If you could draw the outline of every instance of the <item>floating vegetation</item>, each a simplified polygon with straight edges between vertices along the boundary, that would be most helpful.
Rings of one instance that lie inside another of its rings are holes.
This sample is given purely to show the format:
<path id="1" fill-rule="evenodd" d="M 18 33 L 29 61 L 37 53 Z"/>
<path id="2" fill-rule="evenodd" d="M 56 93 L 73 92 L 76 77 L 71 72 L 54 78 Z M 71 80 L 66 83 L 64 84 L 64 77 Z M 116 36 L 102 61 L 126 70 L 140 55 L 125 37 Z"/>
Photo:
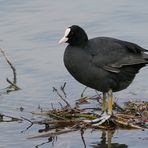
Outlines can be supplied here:
<path id="1" fill-rule="evenodd" d="M 86 104 L 91 103 L 91 101 L 96 101 L 94 102 L 98 103 L 98 99 L 102 98 L 98 94 L 92 97 L 88 97 L 84 96 L 84 91 L 80 99 L 76 101 L 75 105 L 71 105 L 66 99 L 66 97 L 64 89 L 59 90 L 55 88 L 53 88 L 54 91 L 65 104 L 63 106 L 61 102 L 59 108 L 54 108 L 53 103 L 51 106 L 52 109 L 45 111 L 37 112 L 32 112 L 32 114 L 46 116 L 47 118 L 43 120 L 37 121 L 28 121 L 32 124 L 30 124 L 29 128 L 34 124 L 44 125 L 46 127 L 43 129 L 38 130 L 41 134 L 34 135 L 29 137 L 30 138 L 49 137 L 53 137 L 62 134 L 79 130 L 81 131 L 85 131 L 87 129 L 98 129 L 113 130 L 121 128 L 122 129 L 140 129 L 142 130 L 148 128 L 148 102 L 140 101 L 129 101 L 124 104 L 126 105 L 122 107 L 115 103 L 114 104 L 114 115 L 112 115 L 110 119 L 104 123 L 100 125 L 97 125 L 84 122 L 86 120 L 91 120 L 95 119 L 99 117 L 100 116 L 94 112 L 102 107 L 101 102 L 99 108 L 85 107 L 83 106 Z M 47 133 L 42 133 L 42 132 L 46 132 Z M 59 92 L 61 91 L 62 93 Z"/>

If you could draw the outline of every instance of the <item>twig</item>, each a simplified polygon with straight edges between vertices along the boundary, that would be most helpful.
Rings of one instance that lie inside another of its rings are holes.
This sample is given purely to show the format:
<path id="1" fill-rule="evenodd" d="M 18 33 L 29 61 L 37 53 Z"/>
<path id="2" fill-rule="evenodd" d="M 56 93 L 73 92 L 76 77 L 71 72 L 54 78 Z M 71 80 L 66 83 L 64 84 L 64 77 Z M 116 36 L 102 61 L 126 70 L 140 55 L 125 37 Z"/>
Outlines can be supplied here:
<path id="1" fill-rule="evenodd" d="M 5 53 L 1 47 L 0 50 L 6 61 L 12 70 L 13 74 L 13 82 L 11 82 L 7 77 L 7 82 L 11 84 L 10 87 L 13 86 L 14 90 L 19 90 L 20 88 L 16 85 L 17 81 L 16 76 L 16 69 L 15 68 L 10 61 Z"/>
<path id="2" fill-rule="evenodd" d="M 37 115 L 43 115 L 53 117 L 60 120 L 64 120 L 65 118 L 60 116 L 55 113 L 47 112 L 32 112 L 32 114 Z"/>
<path id="3" fill-rule="evenodd" d="M 68 107 L 70 107 L 70 104 L 63 98 L 55 87 L 53 87 L 53 91 L 55 91 L 60 98 L 65 102 Z"/>
<path id="4" fill-rule="evenodd" d="M 137 125 L 132 124 L 127 122 L 125 122 L 115 119 L 114 121 L 121 126 L 121 125 L 127 128 L 131 128 L 134 129 L 132 128 L 137 129 L 143 129 L 143 128 Z"/>
<path id="5" fill-rule="evenodd" d="M 55 111 L 53 103 L 51 103 L 51 107 L 53 111 L 54 109 Z"/>
<path id="6" fill-rule="evenodd" d="M 54 140 L 57 138 L 54 137 L 50 137 L 49 136 L 48 141 L 42 143 L 35 146 L 35 148 L 38 148 L 42 146 L 51 142 L 52 142 L 52 146 L 54 144 Z"/>
<path id="7" fill-rule="evenodd" d="M 18 121 L 22 121 L 22 119 L 10 116 L 2 114 L 0 114 L 0 122 L 7 122 Z M 4 121 L 3 119 L 4 117 L 12 119 L 10 120 L 6 121 L 8 120 Z"/>
<path id="8" fill-rule="evenodd" d="M 82 127 L 80 131 L 81 131 L 81 137 L 84 147 L 85 148 L 86 148 L 86 143 L 84 137 L 84 129 Z"/>
<path id="9" fill-rule="evenodd" d="M 65 124 L 66 125 L 70 124 L 74 124 L 82 122 L 81 120 L 75 120 L 77 119 L 72 120 L 67 119 L 63 120 L 51 120 L 37 121 L 32 122 L 35 124 L 58 124 L 62 126 L 61 124 Z"/>
<path id="10" fill-rule="evenodd" d="M 47 112 L 32 112 L 32 114 L 39 115 L 47 115 L 45 116 L 49 115 L 48 116 L 56 118 L 60 120 L 67 120 L 64 118 L 82 118 L 93 119 L 91 120 L 96 119 L 96 116 L 93 114 L 91 114 L 87 113 L 89 114 L 83 113 L 72 113 L 74 114 L 70 113 L 62 112 L 57 112 L 57 114 L 55 110 L 55 113 Z"/>
<path id="11" fill-rule="evenodd" d="M 34 123 L 30 120 L 24 117 L 20 117 L 23 119 L 29 122 L 30 124 L 26 129 L 21 131 L 21 133 L 25 132 L 26 131 L 33 126 Z"/>
<path id="12" fill-rule="evenodd" d="M 64 113 L 61 115 L 67 118 L 83 118 L 92 119 L 90 120 L 96 119 L 96 116 L 88 114 L 78 113 L 71 114 L 65 113 Z"/>
<path id="13" fill-rule="evenodd" d="M 15 84 L 17 83 L 12 83 L 8 78 L 6 79 L 9 84 L 10 82 L 11 87 L 14 87 L 16 89 L 14 90 L 19 90 L 20 88 Z"/>
<path id="14" fill-rule="evenodd" d="M 61 102 L 58 102 L 61 108 L 63 109 L 64 108 Z"/>
<path id="15" fill-rule="evenodd" d="M 118 108 L 116 109 L 121 112 L 125 111 L 125 109 L 123 109 L 120 105 L 115 102 L 114 101 L 113 106 L 114 108 Z"/>
<path id="16" fill-rule="evenodd" d="M 86 92 L 87 87 L 85 87 L 81 94 L 81 99 L 84 95 L 85 90 Z"/>
<path id="17" fill-rule="evenodd" d="M 95 91 L 98 97 L 97 101 L 101 104 L 101 101 L 99 100 L 102 100 L 101 93 L 100 95 L 96 89 Z"/>
<path id="18" fill-rule="evenodd" d="M 59 115 L 52 113 L 48 113 L 48 115 L 55 118 L 64 120 L 66 118 L 59 116 L 61 115 Z"/>
<path id="19" fill-rule="evenodd" d="M 67 96 L 65 90 L 66 83 L 65 81 L 62 87 L 61 85 L 61 90 L 63 93 L 66 99 Z"/>
<path id="20" fill-rule="evenodd" d="M 17 84 L 16 83 L 17 79 L 16 78 L 16 69 L 15 68 L 9 60 L 2 48 L 0 48 L 1 53 L 2 53 L 5 58 L 7 62 L 11 68 L 13 72 L 14 80 L 13 78 L 13 83 Z"/>

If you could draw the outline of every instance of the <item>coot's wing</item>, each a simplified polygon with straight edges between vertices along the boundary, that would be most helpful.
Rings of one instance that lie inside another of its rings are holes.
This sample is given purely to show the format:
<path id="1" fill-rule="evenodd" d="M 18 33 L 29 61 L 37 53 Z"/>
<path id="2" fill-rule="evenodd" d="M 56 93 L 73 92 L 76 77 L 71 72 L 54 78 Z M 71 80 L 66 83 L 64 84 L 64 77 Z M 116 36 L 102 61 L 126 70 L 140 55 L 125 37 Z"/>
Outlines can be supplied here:
<path id="1" fill-rule="evenodd" d="M 148 63 L 148 55 L 144 53 L 139 54 L 141 55 L 130 55 L 126 57 L 123 57 L 121 60 L 114 63 L 109 64 L 109 66 L 116 68 L 120 68 L 124 66 L 127 66 L 139 64 L 144 64 Z"/>
<path id="2" fill-rule="evenodd" d="M 148 62 L 148 55 L 143 52 L 148 52 L 147 50 L 133 43 L 128 42 L 119 40 L 113 39 L 108 42 L 108 38 L 106 41 L 107 41 L 106 44 L 103 45 L 98 48 L 100 48 L 96 54 L 93 58 L 93 64 L 94 64 L 108 71 L 115 73 L 119 73 L 121 68 L 124 66 L 129 66 L 141 64 L 147 64 Z"/>
<path id="3" fill-rule="evenodd" d="M 127 53 L 124 57 L 124 54 L 119 61 L 117 61 L 114 63 L 108 64 L 112 67 L 116 68 L 120 68 L 124 66 L 127 66 L 139 64 L 144 64 L 148 63 L 148 55 L 143 52 L 148 52 L 147 50 L 141 47 L 136 44 L 124 41 L 117 40 L 116 43 L 120 45 L 120 46 L 124 48 L 125 51 L 127 51 Z"/>

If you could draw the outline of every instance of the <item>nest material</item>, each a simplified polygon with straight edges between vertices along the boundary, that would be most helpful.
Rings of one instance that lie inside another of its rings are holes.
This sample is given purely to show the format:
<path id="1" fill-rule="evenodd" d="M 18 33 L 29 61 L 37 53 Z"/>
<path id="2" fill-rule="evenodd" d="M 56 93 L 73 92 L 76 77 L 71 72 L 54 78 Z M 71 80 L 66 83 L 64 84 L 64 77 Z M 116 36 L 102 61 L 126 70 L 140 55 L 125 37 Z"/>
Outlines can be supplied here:
<path id="1" fill-rule="evenodd" d="M 140 101 L 130 101 L 126 102 L 124 107 L 119 106 L 116 102 L 113 105 L 114 111 L 114 115 L 110 116 L 112 117 L 104 123 L 100 125 L 95 125 L 84 122 L 84 120 L 92 120 L 98 118 L 98 115 L 94 113 L 94 110 L 99 110 L 101 107 L 101 102 L 99 108 L 92 108 L 88 107 L 86 108 L 82 107 L 83 105 L 91 102 L 92 100 L 97 102 L 98 104 L 98 97 L 99 97 L 100 100 L 100 96 L 84 97 L 82 94 L 81 97 L 73 106 L 68 103 L 68 101 L 60 95 L 60 98 L 64 101 L 66 105 L 64 107 L 62 104 L 60 108 L 54 108 L 52 104 L 52 109 L 51 109 L 47 111 L 43 111 L 38 113 L 34 112 L 33 114 L 39 115 L 43 115 L 48 116 L 48 119 L 40 121 L 35 121 L 34 123 L 38 124 L 45 125 L 45 129 L 39 130 L 41 132 L 47 131 L 51 131 L 48 133 L 31 136 L 30 138 L 45 137 L 49 137 L 54 136 L 65 133 L 70 132 L 77 130 L 88 129 L 86 128 L 99 129 L 106 129 L 110 130 L 119 128 L 134 129 L 141 129 L 148 128 L 148 102 Z M 57 93 L 59 95 L 58 89 L 54 89 Z"/>

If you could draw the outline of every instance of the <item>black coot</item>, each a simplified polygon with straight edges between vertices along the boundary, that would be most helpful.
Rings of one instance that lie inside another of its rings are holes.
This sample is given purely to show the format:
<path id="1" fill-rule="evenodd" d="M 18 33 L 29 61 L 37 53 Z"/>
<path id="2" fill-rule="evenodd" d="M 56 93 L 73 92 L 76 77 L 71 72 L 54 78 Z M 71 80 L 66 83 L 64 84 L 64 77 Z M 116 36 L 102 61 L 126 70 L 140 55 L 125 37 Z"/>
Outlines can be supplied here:
<path id="1" fill-rule="evenodd" d="M 138 71 L 148 63 L 148 55 L 146 54 L 147 50 L 133 43 L 112 38 L 108 37 L 97 37 L 92 39 L 88 39 L 86 32 L 80 27 L 76 25 L 73 25 L 66 30 L 63 38 L 58 43 L 64 43 L 64 42 L 68 43 L 64 55 L 64 63 L 67 69 L 76 80 L 85 85 L 89 87 L 97 90 L 103 92 L 103 111 L 106 111 L 106 95 L 108 92 L 108 114 L 112 114 L 112 91 L 114 92 L 122 90 L 126 88 L 130 85 Z"/>

